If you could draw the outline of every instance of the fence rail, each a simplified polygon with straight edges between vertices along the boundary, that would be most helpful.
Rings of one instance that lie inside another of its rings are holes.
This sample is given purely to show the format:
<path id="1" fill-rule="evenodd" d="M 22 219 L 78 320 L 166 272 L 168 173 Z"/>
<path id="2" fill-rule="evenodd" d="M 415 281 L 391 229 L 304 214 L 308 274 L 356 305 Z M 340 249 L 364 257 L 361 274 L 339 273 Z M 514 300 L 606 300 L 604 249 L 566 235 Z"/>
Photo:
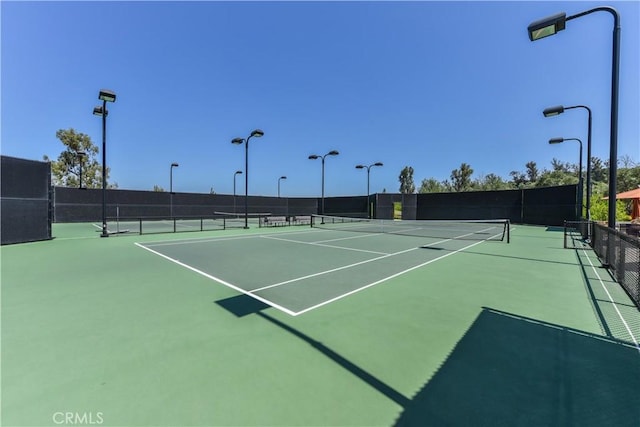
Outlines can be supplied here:
<path id="1" fill-rule="evenodd" d="M 564 248 L 578 248 L 588 246 L 592 247 L 594 251 L 604 266 L 608 267 L 615 280 L 621 285 L 640 310 L 640 238 L 635 227 L 625 226 L 618 229 L 612 229 L 603 224 L 584 221 L 566 221 L 564 225 Z"/>

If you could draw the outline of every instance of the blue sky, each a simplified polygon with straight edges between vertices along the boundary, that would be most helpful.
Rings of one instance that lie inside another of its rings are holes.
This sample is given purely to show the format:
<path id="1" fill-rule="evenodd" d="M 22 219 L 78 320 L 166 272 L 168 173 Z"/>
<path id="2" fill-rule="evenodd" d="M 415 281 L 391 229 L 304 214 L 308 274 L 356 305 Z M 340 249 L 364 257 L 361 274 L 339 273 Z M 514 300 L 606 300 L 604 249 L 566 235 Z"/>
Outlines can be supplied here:
<path id="1" fill-rule="evenodd" d="M 244 147 L 229 143 L 235 137 L 246 137 L 255 127 L 264 130 L 265 137 L 251 140 L 249 148 L 249 194 L 276 195 L 278 177 L 287 175 L 280 188 L 284 196 L 318 196 L 321 188 L 321 162 L 308 160 L 308 155 L 340 150 L 340 156 L 326 158 L 326 196 L 366 194 L 366 171 L 354 169 L 356 164 L 382 162 L 385 166 L 371 169 L 371 192 L 398 192 L 400 169 L 412 165 L 417 188 L 423 178 L 447 179 L 464 161 L 474 169 L 474 179 L 492 172 L 508 180 L 510 170 L 524 171 L 528 160 L 548 169 L 553 158 L 577 164 L 579 148 L 572 142 L 550 146 L 546 141 L 557 136 L 582 138 L 586 146 L 587 113 L 578 108 L 555 118 L 543 118 L 542 109 L 555 105 L 589 105 L 594 112 L 592 155 L 607 161 L 609 152 L 612 16 L 601 11 L 569 22 L 565 31 L 534 43 L 529 41 L 526 27 L 533 21 L 564 10 L 568 16 L 604 4 L 615 6 L 622 18 L 618 154 L 640 162 L 639 2 L 348 2 L 1 2 L 1 150 L 4 155 L 40 160 L 45 154 L 54 159 L 64 148 L 54 135 L 58 129 L 73 128 L 90 136 L 95 144 L 101 146 L 101 119 L 91 114 L 101 87 L 117 92 L 116 103 L 108 105 L 107 160 L 112 179 L 123 189 L 151 190 L 155 184 L 168 189 L 171 162 L 181 164 L 173 173 L 174 191 L 233 193 L 233 171 L 244 168 Z M 238 194 L 244 193 L 243 180 L 238 179 Z"/>

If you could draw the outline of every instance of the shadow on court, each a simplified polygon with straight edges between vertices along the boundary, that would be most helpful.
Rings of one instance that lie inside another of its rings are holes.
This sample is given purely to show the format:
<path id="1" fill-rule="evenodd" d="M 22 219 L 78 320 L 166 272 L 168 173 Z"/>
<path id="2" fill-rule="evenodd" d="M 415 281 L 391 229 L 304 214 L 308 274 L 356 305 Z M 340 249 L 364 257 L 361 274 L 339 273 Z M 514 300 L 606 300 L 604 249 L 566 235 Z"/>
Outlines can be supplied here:
<path id="1" fill-rule="evenodd" d="M 255 314 L 305 342 L 403 408 L 395 426 L 460 426 L 464 425 L 485 426 L 597 426 L 608 425 L 637 427 L 640 423 L 640 355 L 638 348 L 620 341 L 487 308 L 483 310 L 436 373 L 413 397 L 409 398 L 313 338 L 263 312 L 268 306 L 244 294 L 215 302 L 239 317 Z"/>
<path id="2" fill-rule="evenodd" d="M 618 341 L 547 323 L 485 308 L 434 376 L 413 398 L 397 421 L 396 426 L 468 425 L 481 426 L 601 426 L 605 425 L 626 426 L 640 426 L 640 354 L 637 348 Z"/>
<path id="3" fill-rule="evenodd" d="M 333 361 L 377 390 L 384 395 L 405 408 L 408 404 L 410 400 L 391 387 L 320 342 L 313 339 L 309 336 L 285 323 L 270 316 L 261 310 L 270 307 L 244 294 L 238 296 L 215 302 L 240 318 L 249 314 L 255 314 L 270 322 L 274 325 L 290 333 L 308 344 Z"/>

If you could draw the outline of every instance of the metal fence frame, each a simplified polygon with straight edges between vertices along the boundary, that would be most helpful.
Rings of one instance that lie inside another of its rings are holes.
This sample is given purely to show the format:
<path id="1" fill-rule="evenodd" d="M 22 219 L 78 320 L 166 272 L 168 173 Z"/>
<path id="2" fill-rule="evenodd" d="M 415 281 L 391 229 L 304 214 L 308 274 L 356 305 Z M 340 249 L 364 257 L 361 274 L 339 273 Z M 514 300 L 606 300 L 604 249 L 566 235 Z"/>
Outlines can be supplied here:
<path id="1" fill-rule="evenodd" d="M 610 228 L 606 224 L 584 221 L 566 221 L 564 225 L 565 248 L 578 248 L 574 243 L 576 234 L 580 237 L 582 243 L 590 246 L 599 258 L 603 266 L 607 267 L 616 281 L 622 286 L 634 303 L 640 310 L 640 238 L 627 234 L 628 228 L 623 231 Z"/>

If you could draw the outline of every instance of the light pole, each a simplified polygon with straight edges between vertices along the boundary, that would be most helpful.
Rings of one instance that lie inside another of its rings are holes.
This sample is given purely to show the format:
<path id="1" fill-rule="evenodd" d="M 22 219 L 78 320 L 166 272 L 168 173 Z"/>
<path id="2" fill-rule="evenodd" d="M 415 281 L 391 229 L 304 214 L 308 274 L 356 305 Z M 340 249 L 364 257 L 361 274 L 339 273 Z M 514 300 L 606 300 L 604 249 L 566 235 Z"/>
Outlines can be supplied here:
<path id="1" fill-rule="evenodd" d="M 335 156 L 340 154 L 337 150 L 333 150 L 322 156 L 316 155 L 314 154 L 309 156 L 308 159 L 316 160 L 316 159 L 320 158 L 322 161 L 322 193 L 321 212 L 323 216 L 325 212 L 324 207 L 324 173 L 325 157 L 328 156 Z"/>
<path id="2" fill-rule="evenodd" d="M 579 207 L 577 213 L 577 219 L 579 219 L 582 212 L 582 200 L 583 188 L 582 165 L 582 152 L 583 154 L 582 145 L 582 141 L 577 138 L 566 138 L 558 137 L 556 138 L 552 138 L 549 140 L 549 144 L 556 144 L 561 143 L 565 141 L 578 141 L 579 145 L 579 190 L 578 205 Z"/>
<path id="3" fill-rule="evenodd" d="M 278 180 L 278 198 L 280 198 L 280 181 L 283 179 L 285 179 L 286 181 L 287 177 L 285 176 L 281 176 Z"/>
<path id="4" fill-rule="evenodd" d="M 588 222 L 591 219 L 590 212 L 591 184 L 591 145 L 592 123 L 592 113 L 589 107 L 582 105 L 580 105 L 566 107 L 562 106 L 549 107 L 545 109 L 542 114 L 546 117 L 556 116 L 563 113 L 565 110 L 579 108 L 583 108 L 587 110 L 588 114 L 588 123 L 587 146 L 587 159 L 586 182 L 586 213 Z"/>
<path id="5" fill-rule="evenodd" d="M 619 80 L 620 46 L 620 17 L 618 13 L 614 8 L 607 6 L 603 6 L 592 9 L 567 17 L 564 12 L 533 22 L 528 27 L 529 39 L 533 41 L 556 34 L 557 32 L 565 29 L 566 21 L 581 17 L 594 12 L 603 11 L 611 13 L 614 20 L 612 55 L 611 101 L 610 138 L 609 184 L 608 223 L 609 228 L 615 229 L 616 221 L 616 202 L 617 154 L 618 112 Z"/>
<path id="6" fill-rule="evenodd" d="M 233 187 L 233 193 L 234 211 L 234 215 L 236 212 L 236 176 L 243 173 L 241 170 L 237 170 L 234 174 Z"/>
<path id="7" fill-rule="evenodd" d="M 367 207 L 368 217 L 370 218 L 372 217 L 372 213 L 370 207 L 369 197 L 370 191 L 370 168 L 373 167 L 379 167 L 383 166 L 383 163 L 379 162 L 374 163 L 368 166 L 360 164 L 355 166 L 356 169 L 366 169 L 367 171 Z"/>
<path id="8" fill-rule="evenodd" d="M 245 225 L 245 229 L 249 229 L 248 222 L 248 162 L 248 158 L 249 142 L 252 137 L 262 137 L 265 133 L 259 129 L 255 129 L 246 139 L 240 138 L 234 138 L 231 142 L 238 145 L 244 143 L 245 145 Z"/>
<path id="9" fill-rule="evenodd" d="M 82 184 L 82 169 L 83 159 L 86 155 L 86 153 L 82 151 L 79 151 L 75 153 L 79 160 L 79 189 L 83 189 Z"/>
<path id="10" fill-rule="evenodd" d="M 102 117 L 102 230 L 101 237 L 107 237 L 109 236 L 107 228 L 106 209 L 106 169 L 107 171 L 106 162 L 106 120 L 108 113 L 106 106 L 106 102 L 115 102 L 116 98 L 116 94 L 112 91 L 107 89 L 100 90 L 98 99 L 103 101 L 103 105 L 93 108 L 93 114 Z"/>
<path id="11" fill-rule="evenodd" d="M 173 190 L 172 183 L 173 169 L 174 167 L 178 167 L 180 165 L 177 163 L 172 163 L 170 167 L 170 216 L 173 217 Z"/>

